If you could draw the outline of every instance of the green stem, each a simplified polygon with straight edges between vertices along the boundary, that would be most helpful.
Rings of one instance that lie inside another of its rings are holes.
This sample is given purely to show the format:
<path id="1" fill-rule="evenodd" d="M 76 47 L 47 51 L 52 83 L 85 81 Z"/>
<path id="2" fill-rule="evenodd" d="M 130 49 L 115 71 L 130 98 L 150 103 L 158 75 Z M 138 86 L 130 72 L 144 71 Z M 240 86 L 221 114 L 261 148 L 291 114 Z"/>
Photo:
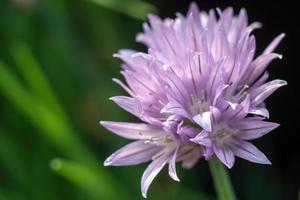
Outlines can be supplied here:
<path id="1" fill-rule="evenodd" d="M 213 180 L 215 188 L 217 194 L 218 200 L 236 200 L 236 199 L 233 188 L 231 183 L 230 178 L 224 165 L 216 158 L 212 158 L 209 162 L 209 165 Z"/>

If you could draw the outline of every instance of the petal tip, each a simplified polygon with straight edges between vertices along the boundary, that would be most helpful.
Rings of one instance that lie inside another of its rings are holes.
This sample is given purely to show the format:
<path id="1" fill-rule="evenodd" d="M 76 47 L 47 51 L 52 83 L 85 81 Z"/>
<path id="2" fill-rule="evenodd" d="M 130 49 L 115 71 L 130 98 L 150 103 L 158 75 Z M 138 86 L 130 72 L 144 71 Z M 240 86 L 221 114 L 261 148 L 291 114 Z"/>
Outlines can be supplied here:
<path id="1" fill-rule="evenodd" d="M 103 165 L 106 166 L 111 166 L 112 164 L 112 162 L 111 157 L 109 157 L 104 161 Z"/>
<path id="2" fill-rule="evenodd" d="M 180 182 L 180 180 L 177 175 L 173 173 L 169 173 L 170 177 L 175 181 Z"/>
<path id="3" fill-rule="evenodd" d="M 102 126 L 104 126 L 108 123 L 105 121 L 99 121 L 99 124 Z"/>

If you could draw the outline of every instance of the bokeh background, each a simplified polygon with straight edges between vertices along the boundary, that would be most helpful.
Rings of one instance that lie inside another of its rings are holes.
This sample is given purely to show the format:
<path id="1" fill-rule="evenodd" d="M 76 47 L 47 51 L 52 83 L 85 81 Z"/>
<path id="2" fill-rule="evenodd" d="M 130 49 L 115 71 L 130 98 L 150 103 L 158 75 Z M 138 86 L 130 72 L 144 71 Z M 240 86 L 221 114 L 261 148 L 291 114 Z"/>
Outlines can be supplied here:
<path id="1" fill-rule="evenodd" d="M 140 178 L 146 165 L 142 165 L 130 167 L 106 168 L 102 165 L 104 159 L 121 146 L 129 142 L 110 133 L 98 125 L 98 120 L 138 121 L 107 99 L 112 96 L 126 93 L 110 80 L 114 77 L 119 77 L 120 61 L 112 58 L 112 54 L 123 48 L 146 49 L 142 45 L 135 43 L 135 34 L 141 31 L 142 23 L 146 18 L 147 13 L 154 12 L 163 17 L 173 17 L 176 11 L 185 13 L 190 1 L 161 0 L 155 1 L 121 0 L 0 0 L 0 200 L 58 200 L 62 199 L 83 200 L 127 200 L 142 199 L 139 188 Z M 254 142 L 270 159 L 274 165 L 264 166 L 238 159 L 230 173 L 238 199 L 252 200 L 257 199 L 297 199 L 300 185 L 299 131 L 297 114 L 299 110 L 298 100 L 299 52 L 299 15 L 294 9 L 297 3 L 270 1 L 204 1 L 197 1 L 202 9 L 232 6 L 238 11 L 241 7 L 247 8 L 251 21 L 258 20 L 264 24 L 263 29 L 255 31 L 259 53 L 279 33 L 284 32 L 288 35 L 276 51 L 284 54 L 284 60 L 277 60 L 270 65 L 269 70 L 272 78 L 286 79 L 290 84 L 276 92 L 267 103 L 271 113 L 271 120 L 283 124 L 278 129 Z M 173 182 L 164 171 L 156 178 L 151 186 L 148 199 L 153 200 L 169 199 L 174 200 L 215 200 L 214 190 L 206 161 L 201 161 L 191 170 L 184 170 L 178 167 L 179 175 L 182 181 L 178 183 Z"/>

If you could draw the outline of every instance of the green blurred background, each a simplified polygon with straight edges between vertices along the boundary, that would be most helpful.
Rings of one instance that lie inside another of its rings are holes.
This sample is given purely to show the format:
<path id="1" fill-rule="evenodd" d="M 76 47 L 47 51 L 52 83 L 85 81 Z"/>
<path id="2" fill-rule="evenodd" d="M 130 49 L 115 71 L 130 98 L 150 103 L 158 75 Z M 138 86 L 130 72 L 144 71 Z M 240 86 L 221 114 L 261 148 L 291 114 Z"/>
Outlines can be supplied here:
<path id="1" fill-rule="evenodd" d="M 19 200 L 23 199 L 38 200 L 72 199 L 77 200 L 127 200 L 142 199 L 139 187 L 141 175 L 147 165 L 113 168 L 105 168 L 102 164 L 105 158 L 128 141 L 113 135 L 99 126 L 98 120 L 138 121 L 107 99 L 111 96 L 125 94 L 111 79 L 115 77 L 120 78 L 119 69 L 120 62 L 111 56 L 121 48 L 131 48 L 145 50 L 143 46 L 134 42 L 135 34 L 141 31 L 142 23 L 148 12 L 165 13 L 174 13 L 173 9 L 168 9 L 166 1 L 149 2 L 134 0 L 0 0 L 0 195 L 0 199 Z M 181 183 L 173 183 L 164 170 L 155 180 L 150 189 L 149 199 L 180 199 L 199 200 L 214 199 L 214 192 L 206 161 L 201 161 L 194 169 L 186 171 L 178 167 Z M 238 160 L 239 166 L 234 168 L 233 181 L 238 194 L 243 199 L 279 199 L 288 185 L 283 187 L 275 170 Z M 187 2 L 182 10 L 186 10 Z"/>

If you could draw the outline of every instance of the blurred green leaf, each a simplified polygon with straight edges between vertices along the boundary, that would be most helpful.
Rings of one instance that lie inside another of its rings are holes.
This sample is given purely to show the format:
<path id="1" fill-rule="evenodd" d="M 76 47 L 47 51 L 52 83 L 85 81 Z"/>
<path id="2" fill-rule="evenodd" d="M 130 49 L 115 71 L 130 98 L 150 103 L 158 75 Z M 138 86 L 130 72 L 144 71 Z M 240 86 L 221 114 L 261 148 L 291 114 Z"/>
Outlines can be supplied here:
<path id="1" fill-rule="evenodd" d="M 54 108 L 56 108 L 56 112 L 58 112 L 65 117 L 63 110 L 50 84 L 45 75 L 41 69 L 41 67 L 26 44 L 22 42 L 17 42 L 19 43 L 15 43 L 12 49 L 12 54 L 15 59 L 18 68 L 28 85 L 32 90 L 32 92 L 40 98 L 50 106 Z"/>
<path id="2" fill-rule="evenodd" d="M 157 13 L 157 9 L 152 5 L 146 2 L 137 0 L 89 0 L 99 5 L 112 10 L 126 15 L 140 20 L 145 20 L 147 16 L 148 13 Z"/>
<path id="3" fill-rule="evenodd" d="M 50 166 L 53 171 L 60 175 L 64 177 L 79 188 L 80 190 L 84 191 L 88 194 L 94 199 L 99 199 L 101 196 L 101 199 L 120 199 L 121 193 L 115 191 L 114 187 L 111 185 L 109 185 L 101 180 L 101 176 L 99 179 L 99 174 L 95 171 L 94 171 L 87 167 L 77 162 L 72 161 L 68 161 L 64 159 L 60 159 L 56 158 L 51 161 Z"/>
<path id="4" fill-rule="evenodd" d="M 61 152 L 68 157 L 81 162 L 89 166 L 90 174 L 94 170 L 98 172 L 96 177 L 101 185 L 105 185 L 112 188 L 117 185 L 117 181 L 112 180 L 110 173 L 97 163 L 97 159 L 83 144 L 74 133 L 68 124 L 64 124 L 64 120 L 60 120 L 59 116 L 51 106 L 45 104 L 41 100 L 30 95 L 30 94 L 21 84 L 0 60 L 0 89 L 9 100 L 27 117 L 31 120 L 32 124 L 36 126 L 42 135 Z M 114 196 L 114 192 L 109 195 Z M 108 193 L 111 191 L 107 190 L 105 191 Z"/>

